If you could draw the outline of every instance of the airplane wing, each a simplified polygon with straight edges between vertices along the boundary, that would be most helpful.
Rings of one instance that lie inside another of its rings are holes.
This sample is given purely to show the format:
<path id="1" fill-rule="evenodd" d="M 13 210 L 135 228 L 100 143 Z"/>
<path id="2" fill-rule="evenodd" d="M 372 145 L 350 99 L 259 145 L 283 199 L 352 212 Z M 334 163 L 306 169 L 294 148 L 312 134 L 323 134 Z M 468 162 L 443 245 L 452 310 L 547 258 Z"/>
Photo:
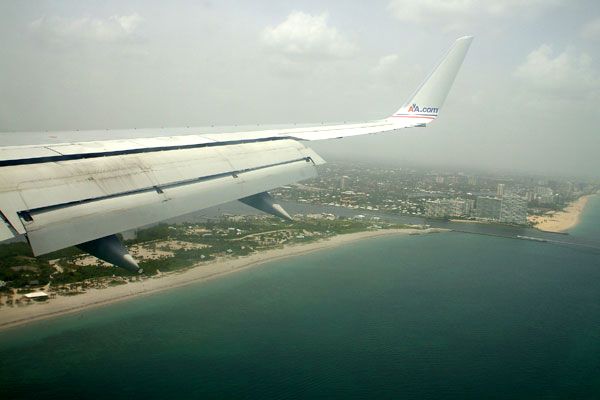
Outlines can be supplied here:
<path id="1" fill-rule="evenodd" d="M 306 146 L 304 142 L 394 131 L 404 128 L 425 126 L 436 119 L 473 38 L 464 36 L 456 41 L 442 60 L 404 105 L 389 118 L 365 123 L 210 134 L 202 133 L 202 128 L 188 128 L 185 135 L 171 135 L 177 130 L 161 129 L 165 136 L 156 136 L 156 130 L 134 130 L 131 134 L 153 137 L 99 141 L 0 147 L 0 241 L 26 235 L 35 256 L 75 245 L 100 258 L 131 270 L 138 270 L 137 265 L 114 234 L 237 199 L 259 209 L 284 218 L 290 217 L 266 192 L 272 189 L 316 176 L 316 166 L 325 162 L 320 156 Z"/>

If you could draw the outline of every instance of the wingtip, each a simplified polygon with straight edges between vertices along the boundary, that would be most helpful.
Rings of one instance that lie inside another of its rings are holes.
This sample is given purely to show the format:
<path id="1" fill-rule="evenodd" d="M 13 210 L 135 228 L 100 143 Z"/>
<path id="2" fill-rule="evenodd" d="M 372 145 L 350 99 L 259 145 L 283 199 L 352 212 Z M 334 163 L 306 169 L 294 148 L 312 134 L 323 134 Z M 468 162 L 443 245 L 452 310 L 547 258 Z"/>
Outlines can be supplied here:
<path id="1" fill-rule="evenodd" d="M 460 41 L 471 41 L 475 38 L 474 37 L 473 35 L 466 35 L 461 37 L 456 40 L 457 42 Z"/>
<path id="2" fill-rule="evenodd" d="M 426 79 L 417 89 L 409 99 L 392 117 L 404 119 L 411 118 L 411 126 L 421 126 L 430 122 L 436 118 L 447 96 L 460 68 L 472 41 L 473 36 L 464 36 L 457 39 L 448 51 L 440 63 L 434 69 Z"/>

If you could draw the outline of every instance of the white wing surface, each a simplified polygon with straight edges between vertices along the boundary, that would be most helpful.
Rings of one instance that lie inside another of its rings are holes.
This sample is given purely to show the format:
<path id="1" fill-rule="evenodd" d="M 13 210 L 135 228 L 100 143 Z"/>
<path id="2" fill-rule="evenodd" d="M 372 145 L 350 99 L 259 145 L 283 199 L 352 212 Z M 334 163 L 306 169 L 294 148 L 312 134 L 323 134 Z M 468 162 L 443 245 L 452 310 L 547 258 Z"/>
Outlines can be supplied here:
<path id="1" fill-rule="evenodd" d="M 36 145 L 0 147 L 0 241 L 26 234 L 35 255 L 40 255 L 70 246 L 79 245 L 101 258 L 115 260 L 89 248 L 89 244 L 117 233 L 233 200 L 258 195 L 264 197 L 248 199 L 247 204 L 261 204 L 265 212 L 274 204 L 265 192 L 280 186 L 316 176 L 316 166 L 325 162 L 302 142 L 387 132 L 409 127 L 425 126 L 436 118 L 462 63 L 472 38 L 464 37 L 457 40 L 440 63 L 407 102 L 393 115 L 386 119 L 363 123 L 211 134 L 203 132 L 202 128 L 186 128 L 184 136 L 176 129 L 119 131 L 119 134 L 135 135 L 143 138 Z M 60 132 L 75 137 L 75 132 Z"/>

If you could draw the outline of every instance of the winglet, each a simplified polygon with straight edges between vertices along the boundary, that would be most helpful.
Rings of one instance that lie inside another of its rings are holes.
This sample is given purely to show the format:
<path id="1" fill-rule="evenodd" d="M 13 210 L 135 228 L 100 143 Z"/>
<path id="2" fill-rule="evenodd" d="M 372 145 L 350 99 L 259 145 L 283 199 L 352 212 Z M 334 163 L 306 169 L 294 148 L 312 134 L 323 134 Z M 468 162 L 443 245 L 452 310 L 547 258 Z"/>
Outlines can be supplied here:
<path id="1" fill-rule="evenodd" d="M 409 120 L 416 125 L 423 125 L 428 123 L 436 118 L 448 94 L 473 39 L 473 36 L 465 36 L 456 40 L 445 56 L 436 67 L 402 107 L 390 117 L 390 120 L 406 122 Z"/>

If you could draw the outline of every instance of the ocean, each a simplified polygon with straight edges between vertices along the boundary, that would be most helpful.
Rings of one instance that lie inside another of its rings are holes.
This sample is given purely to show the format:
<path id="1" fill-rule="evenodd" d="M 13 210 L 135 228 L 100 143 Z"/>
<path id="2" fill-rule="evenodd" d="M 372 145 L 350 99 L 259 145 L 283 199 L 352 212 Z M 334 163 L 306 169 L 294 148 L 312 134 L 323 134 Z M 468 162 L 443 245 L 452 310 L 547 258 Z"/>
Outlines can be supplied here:
<path id="1" fill-rule="evenodd" d="M 600 250 L 461 233 L 445 233 L 428 235 L 379 238 L 263 265 L 214 280 L 0 332 L 0 399 L 40 397 L 46 399 L 84 398 L 331 399 L 563 399 L 600 398 Z M 591 198 L 581 223 L 570 234 L 600 243 L 600 197 Z"/>

